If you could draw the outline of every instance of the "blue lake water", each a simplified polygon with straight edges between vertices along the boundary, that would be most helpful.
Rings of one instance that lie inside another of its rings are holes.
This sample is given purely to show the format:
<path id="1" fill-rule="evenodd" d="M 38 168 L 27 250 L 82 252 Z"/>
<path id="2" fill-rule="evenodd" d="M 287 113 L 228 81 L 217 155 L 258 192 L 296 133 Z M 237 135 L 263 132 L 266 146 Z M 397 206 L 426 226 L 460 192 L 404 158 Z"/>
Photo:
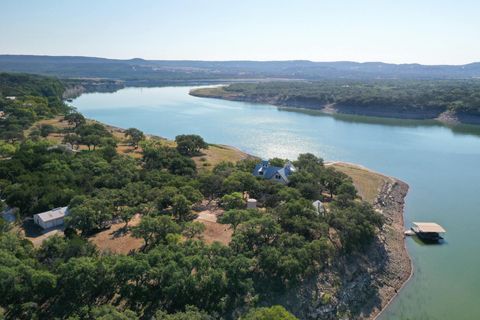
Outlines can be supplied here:
<path id="1" fill-rule="evenodd" d="M 480 128 L 465 126 L 453 129 L 438 124 L 413 121 L 378 119 L 350 116 L 330 116 L 307 111 L 298 112 L 279 109 L 273 106 L 193 97 L 187 94 L 192 87 L 165 87 L 161 88 L 127 88 L 114 93 L 100 93 L 86 94 L 74 100 L 73 105 L 88 117 L 113 125 L 126 128 L 135 127 L 151 134 L 172 138 L 179 134 L 194 133 L 203 136 L 208 142 L 231 145 L 263 158 L 279 157 L 294 159 L 300 153 L 309 152 L 317 154 L 325 159 L 358 163 L 385 174 L 397 177 L 411 185 L 406 204 L 405 221 L 408 226 L 413 221 L 435 221 L 444 226 L 447 231 L 445 244 L 438 246 L 426 246 L 407 238 L 407 248 L 414 262 L 415 275 L 387 310 L 382 314 L 381 319 L 480 319 L 480 243 L 477 238 L 480 227 Z"/>

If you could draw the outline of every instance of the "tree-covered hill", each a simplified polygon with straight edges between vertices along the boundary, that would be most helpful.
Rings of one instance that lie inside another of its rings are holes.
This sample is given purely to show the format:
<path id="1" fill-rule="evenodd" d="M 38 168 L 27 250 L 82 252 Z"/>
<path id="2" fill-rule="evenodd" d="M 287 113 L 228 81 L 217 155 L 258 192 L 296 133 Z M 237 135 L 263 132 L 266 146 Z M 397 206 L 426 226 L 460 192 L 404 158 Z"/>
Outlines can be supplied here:
<path id="1" fill-rule="evenodd" d="M 460 117 L 465 116 L 473 116 L 469 119 L 459 119 L 466 121 L 479 122 L 480 112 L 480 80 L 365 80 L 361 81 L 341 80 L 325 80 L 325 81 L 303 82 L 305 81 L 287 82 L 237 83 L 222 88 L 208 88 L 192 91 L 193 95 L 266 103 L 283 106 L 335 111 L 346 113 L 398 118 L 433 119 L 448 111 Z"/>
<path id="2" fill-rule="evenodd" d="M 36 75 L 24 74 L 14 74 L 0 73 L 0 138 L 11 142 L 24 140 L 24 131 L 30 127 L 34 122 L 39 120 L 53 117 L 53 116 L 66 113 L 69 109 L 63 102 L 62 98 L 65 88 L 63 84 L 58 79 Z"/>
<path id="3" fill-rule="evenodd" d="M 87 57 L 14 55 L 0 55 L 0 72 L 19 72 L 34 73 L 58 76 L 64 78 L 102 78 L 126 80 L 146 80 L 155 82 L 164 81 L 220 80 L 231 79 L 265 79 L 272 78 L 317 80 L 324 79 L 470 79 L 480 77 L 480 63 L 474 63 L 463 65 L 431 65 L 409 64 L 391 64 L 379 62 L 371 62 L 361 63 L 345 61 L 329 62 L 318 62 L 302 60 L 282 61 L 200 61 L 178 60 L 154 60 L 134 59 L 124 60 Z"/>
<path id="4" fill-rule="evenodd" d="M 30 74 L 8 73 L 0 73 L 0 96 L 40 96 L 48 98 L 52 98 L 61 99 L 65 89 L 63 84 L 58 79 L 42 76 Z"/>

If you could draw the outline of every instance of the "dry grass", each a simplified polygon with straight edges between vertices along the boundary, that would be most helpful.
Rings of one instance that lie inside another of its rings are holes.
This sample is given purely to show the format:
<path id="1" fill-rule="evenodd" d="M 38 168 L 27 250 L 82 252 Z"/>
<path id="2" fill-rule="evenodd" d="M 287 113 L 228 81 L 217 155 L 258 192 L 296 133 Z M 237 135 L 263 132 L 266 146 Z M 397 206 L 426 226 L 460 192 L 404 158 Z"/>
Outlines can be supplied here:
<path id="1" fill-rule="evenodd" d="M 230 226 L 222 224 L 215 222 L 207 221 L 199 219 L 200 220 L 195 220 L 205 225 L 206 229 L 202 235 L 202 238 L 205 243 L 210 244 L 214 242 L 219 242 L 225 245 L 229 244 L 231 240 L 233 231 L 228 227 Z"/>
<path id="2" fill-rule="evenodd" d="M 210 145 L 208 149 L 202 150 L 202 155 L 191 158 L 195 161 L 198 171 L 210 171 L 216 165 L 222 162 L 236 162 L 245 159 L 250 158 L 251 156 L 235 148 L 229 146 L 221 145 Z"/>
<path id="3" fill-rule="evenodd" d="M 197 213 L 198 217 L 194 221 L 200 222 L 206 226 L 205 230 L 202 236 L 203 241 L 210 244 L 216 241 L 221 243 L 225 245 L 229 244 L 231 240 L 233 232 L 228 225 L 221 224 L 217 222 L 217 217 L 223 214 L 224 210 L 220 208 L 214 204 L 215 205 L 206 205 L 206 210 Z"/>
<path id="4" fill-rule="evenodd" d="M 336 163 L 326 164 L 332 166 L 336 169 L 346 174 L 351 177 L 359 195 L 363 198 L 362 199 L 370 203 L 373 203 L 377 196 L 380 190 L 384 183 L 390 180 L 390 178 L 375 172 L 369 170 L 363 167 L 352 164 L 347 163 L 335 162 Z"/>
<path id="5" fill-rule="evenodd" d="M 139 250 L 144 244 L 143 239 L 133 238 L 129 232 L 123 234 L 124 223 L 118 223 L 113 225 L 107 230 L 100 232 L 89 238 L 90 241 L 98 247 L 100 251 L 105 252 L 109 252 L 121 254 L 127 254 L 133 251 Z M 142 218 L 138 214 L 130 221 L 129 226 L 134 226 L 138 224 Z"/>
<path id="6" fill-rule="evenodd" d="M 215 87 L 201 88 L 195 89 L 190 92 L 192 95 L 202 97 L 223 97 L 221 98 L 235 97 L 237 94 L 233 92 L 229 92 L 225 90 L 223 86 L 217 86 L 219 87 Z"/>

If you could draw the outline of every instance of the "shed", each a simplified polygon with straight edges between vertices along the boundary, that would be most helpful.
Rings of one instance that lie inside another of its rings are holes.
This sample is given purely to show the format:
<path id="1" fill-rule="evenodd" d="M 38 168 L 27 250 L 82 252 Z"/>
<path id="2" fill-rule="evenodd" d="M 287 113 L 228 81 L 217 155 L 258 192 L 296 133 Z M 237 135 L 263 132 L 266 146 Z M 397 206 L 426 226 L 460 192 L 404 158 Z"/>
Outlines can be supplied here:
<path id="1" fill-rule="evenodd" d="M 61 225 L 63 225 L 65 216 L 68 215 L 68 207 L 59 207 L 61 208 L 56 208 L 42 213 L 36 214 L 33 216 L 34 220 L 35 223 L 44 229 L 47 229 L 55 227 Z"/>
<path id="2" fill-rule="evenodd" d="M 251 198 L 247 200 L 247 209 L 256 209 L 257 207 L 257 200 L 252 198 Z"/>

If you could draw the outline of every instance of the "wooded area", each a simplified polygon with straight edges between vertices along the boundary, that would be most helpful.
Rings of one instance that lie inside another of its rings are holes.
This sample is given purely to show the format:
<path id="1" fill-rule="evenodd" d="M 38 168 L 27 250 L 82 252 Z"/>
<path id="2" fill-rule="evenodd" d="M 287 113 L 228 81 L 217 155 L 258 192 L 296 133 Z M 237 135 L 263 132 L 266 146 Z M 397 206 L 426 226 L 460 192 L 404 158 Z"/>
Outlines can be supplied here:
<path id="1" fill-rule="evenodd" d="M 87 122 L 82 115 L 61 103 L 62 86 L 56 81 L 45 77 L 45 83 L 35 77 L 23 76 L 4 81 L 0 106 L 5 115 L 0 124 L 0 133 L 3 138 L 0 165 L 0 195 L 8 207 L 17 208 L 21 221 L 39 212 L 62 206 L 69 206 L 70 213 L 66 218 L 65 236 L 51 236 L 37 249 L 17 231 L 20 226 L 13 226 L 0 219 L 0 289 L 2 317 L 13 319 L 65 318 L 72 319 L 231 319 L 291 319 L 295 318 L 281 307 L 256 309 L 261 306 L 270 306 L 277 296 L 331 267 L 336 259 L 346 255 L 361 252 L 373 239 L 383 222 L 380 214 L 359 198 L 349 176 L 323 164 L 323 160 L 311 154 L 302 154 L 293 163 L 297 169 L 286 185 L 254 177 L 251 173 L 258 160 L 248 159 L 236 163 L 222 162 L 208 171 L 198 172 L 192 157 L 209 147 L 200 136 L 192 135 L 177 136 L 177 145 L 158 139 L 147 139 L 139 129 L 131 128 L 124 133 L 134 149 L 139 148 L 140 158 L 117 152 L 118 140 L 103 124 Z M 220 222 L 234 230 L 229 246 L 215 242 L 210 245 L 202 241 L 203 224 L 193 221 L 196 216 L 194 208 L 203 200 L 219 201 L 226 211 Z M 143 248 L 128 255 L 102 253 L 88 240 L 90 236 L 109 227 L 115 221 L 124 221 L 124 231 L 144 240 Z M 52 128 L 24 135 L 24 131 L 38 120 L 60 114 L 69 125 L 62 132 L 65 142 L 72 144 L 72 148 L 60 148 L 45 138 Z M 259 200 L 259 208 L 246 210 L 241 197 L 245 193 Z M 328 214 L 319 214 L 312 205 L 313 200 L 321 200 L 329 205 Z M 20 119 L 24 119 L 15 130 L 19 134 L 14 138 L 5 135 Z M 131 227 L 127 224 L 137 212 L 142 216 L 140 223 Z M 8 99 L 6 94 L 16 94 L 15 100 Z M 272 163 L 284 163 L 283 159 L 273 159 Z M 12 82 L 16 91 L 9 91 Z"/>
<path id="2" fill-rule="evenodd" d="M 379 107 L 388 113 L 390 109 L 400 108 L 420 112 L 432 110 L 438 114 L 448 110 L 476 114 L 480 114 L 480 80 L 365 80 L 361 81 L 343 80 L 327 80 L 323 81 L 306 82 L 302 81 L 291 82 L 234 83 L 222 88 L 222 90 L 211 90 L 210 95 L 220 97 L 224 95 L 233 99 L 257 102 L 264 102 L 288 106 L 319 109 L 327 105 L 332 105 L 363 108 L 370 107 Z M 206 97 L 210 94 L 205 90 Z"/>

